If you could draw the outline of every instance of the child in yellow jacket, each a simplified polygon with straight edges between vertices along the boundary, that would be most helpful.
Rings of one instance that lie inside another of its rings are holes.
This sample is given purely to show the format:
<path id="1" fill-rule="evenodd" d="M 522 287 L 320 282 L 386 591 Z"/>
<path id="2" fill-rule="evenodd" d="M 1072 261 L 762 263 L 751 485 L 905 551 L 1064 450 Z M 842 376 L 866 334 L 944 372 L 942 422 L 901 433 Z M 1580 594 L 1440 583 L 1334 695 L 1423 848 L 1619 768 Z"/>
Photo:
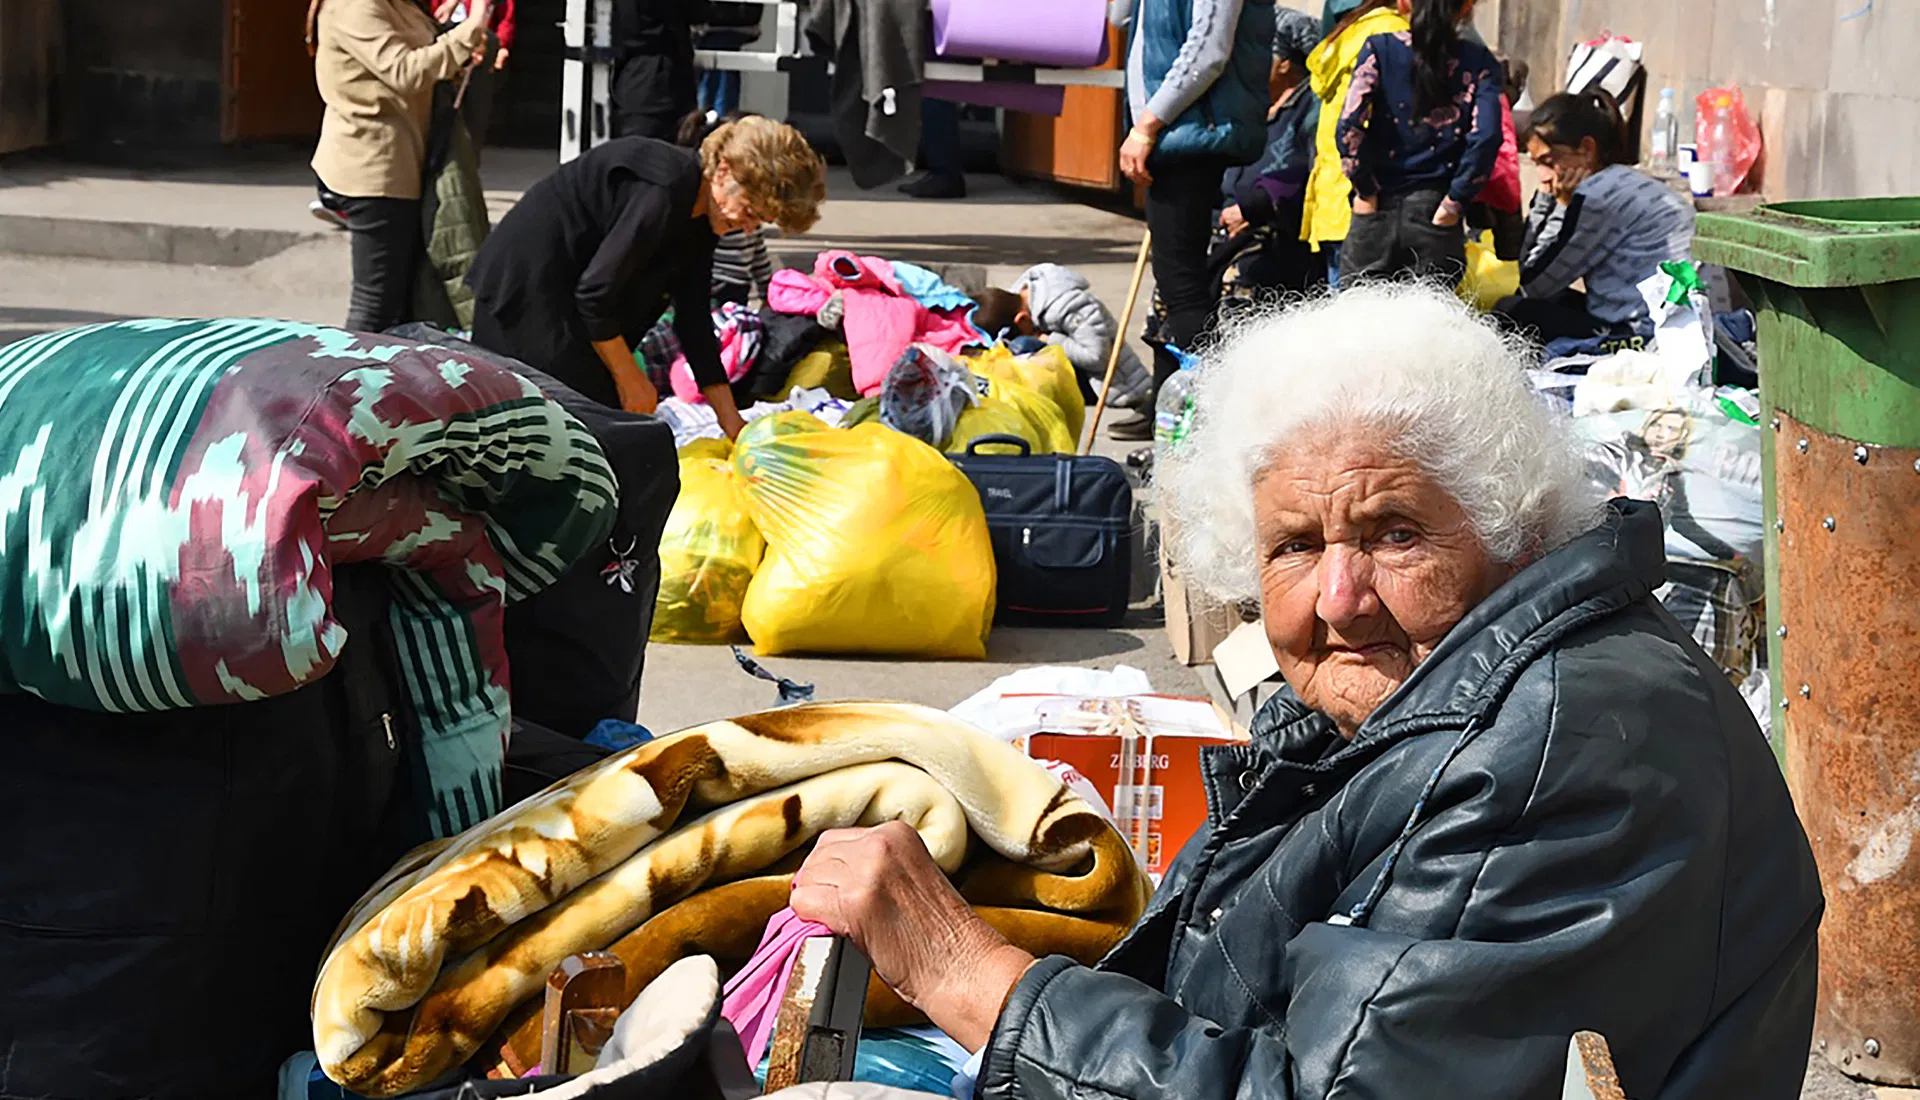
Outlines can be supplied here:
<path id="1" fill-rule="evenodd" d="M 1358 56 L 1369 37 L 1410 30 L 1408 21 L 1398 11 L 1393 0 L 1370 0 L 1314 48 L 1307 61 L 1312 90 L 1322 100 L 1313 164 L 1304 195 L 1304 210 L 1301 238 L 1327 257 L 1330 282 L 1338 283 L 1338 251 L 1348 234 L 1351 217 L 1351 190 L 1335 140 L 1335 132 Z"/>

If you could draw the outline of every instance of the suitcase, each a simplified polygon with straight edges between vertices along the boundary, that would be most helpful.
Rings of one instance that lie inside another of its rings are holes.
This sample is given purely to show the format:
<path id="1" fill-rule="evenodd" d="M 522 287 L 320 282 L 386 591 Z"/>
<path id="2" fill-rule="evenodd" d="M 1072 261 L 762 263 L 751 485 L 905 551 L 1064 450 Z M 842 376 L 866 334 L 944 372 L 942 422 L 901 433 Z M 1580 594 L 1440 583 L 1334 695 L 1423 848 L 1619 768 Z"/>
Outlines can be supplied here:
<path id="1" fill-rule="evenodd" d="M 1123 467 L 1109 458 L 1032 454 L 1028 443 L 1012 435 L 987 435 L 971 441 L 965 454 L 952 459 L 979 491 L 986 514 L 998 572 L 996 622 L 1004 625 L 1110 627 L 1120 624 L 1128 608 L 1132 573 L 1132 489 Z M 979 454 L 977 448 L 988 444 L 1018 446 L 1018 455 Z"/>

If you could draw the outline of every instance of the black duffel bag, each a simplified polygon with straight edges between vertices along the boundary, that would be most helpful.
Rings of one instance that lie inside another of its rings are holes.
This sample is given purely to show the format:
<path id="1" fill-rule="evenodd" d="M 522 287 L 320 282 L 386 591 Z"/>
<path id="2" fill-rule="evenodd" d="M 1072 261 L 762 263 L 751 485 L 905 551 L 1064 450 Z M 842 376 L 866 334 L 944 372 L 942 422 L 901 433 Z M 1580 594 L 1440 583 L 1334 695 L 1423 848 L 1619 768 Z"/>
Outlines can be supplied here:
<path id="1" fill-rule="evenodd" d="M 1027 442 L 1013 435 L 985 435 L 970 442 L 966 453 L 952 460 L 977 488 L 986 512 L 998 573 L 996 622 L 1007 625 L 1108 627 L 1120 624 L 1128 608 L 1132 565 L 1132 489 L 1122 466 L 1106 457 L 1032 454 Z M 1015 445 L 1020 454 L 980 454 L 980 446 Z"/>

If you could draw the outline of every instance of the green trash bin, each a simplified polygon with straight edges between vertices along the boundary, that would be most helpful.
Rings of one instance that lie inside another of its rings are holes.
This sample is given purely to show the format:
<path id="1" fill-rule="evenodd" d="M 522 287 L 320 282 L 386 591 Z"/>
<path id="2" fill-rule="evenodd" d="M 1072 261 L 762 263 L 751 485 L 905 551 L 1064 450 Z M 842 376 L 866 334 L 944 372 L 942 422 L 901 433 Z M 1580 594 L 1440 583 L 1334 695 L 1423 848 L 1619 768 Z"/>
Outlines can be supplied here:
<path id="1" fill-rule="evenodd" d="M 1703 214 L 1698 218 L 1695 257 L 1728 268 L 1755 302 L 1758 322 L 1767 524 L 1766 569 L 1773 715 L 1790 787 L 1819 864 L 1828 909 L 1820 931 L 1821 975 L 1815 1047 L 1849 1073 L 1887 1085 L 1920 1085 L 1920 738 L 1920 197 L 1772 203 L 1745 215 Z"/>

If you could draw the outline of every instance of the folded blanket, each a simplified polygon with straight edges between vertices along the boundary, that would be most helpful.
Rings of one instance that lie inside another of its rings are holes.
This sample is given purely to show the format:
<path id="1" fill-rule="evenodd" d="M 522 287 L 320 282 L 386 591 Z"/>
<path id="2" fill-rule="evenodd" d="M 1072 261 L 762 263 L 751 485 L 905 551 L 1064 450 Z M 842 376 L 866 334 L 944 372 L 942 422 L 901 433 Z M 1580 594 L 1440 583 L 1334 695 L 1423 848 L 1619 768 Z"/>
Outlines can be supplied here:
<path id="1" fill-rule="evenodd" d="M 319 975 L 313 1002 L 315 1049 L 328 1076 L 360 1095 L 390 1096 L 423 1086 L 472 1056 L 517 1007 L 537 996 L 551 968 L 570 953 L 615 946 L 635 964 L 630 993 L 703 944 L 738 960 L 750 954 L 769 916 L 785 904 L 784 879 L 817 836 L 827 829 L 903 819 L 917 828 L 935 859 L 996 924 L 1030 949 L 1060 950 L 1091 961 L 1119 938 L 1143 910 L 1150 887 L 1125 843 L 1108 821 L 1020 752 L 936 710 L 899 704 L 851 703 L 800 706 L 697 727 L 623 752 L 452 840 L 409 856 L 350 914 Z"/>
<path id="2" fill-rule="evenodd" d="M 347 638 L 331 611 L 334 566 L 375 560 L 391 567 L 396 644 L 422 735 L 413 772 L 431 782 L 434 800 L 420 835 L 451 835 L 495 813 L 509 712 L 502 626 L 505 605 L 550 585 L 581 554 L 606 536 L 615 515 L 616 485 L 600 448 L 585 428 L 515 372 L 445 348 L 303 324 L 256 320 L 138 320 L 44 334 L 0 348 L 0 603 L 8 612 L 0 641 L 0 692 L 29 692 L 63 705 L 106 711 L 150 711 L 247 701 L 290 692 L 328 673 Z"/>

